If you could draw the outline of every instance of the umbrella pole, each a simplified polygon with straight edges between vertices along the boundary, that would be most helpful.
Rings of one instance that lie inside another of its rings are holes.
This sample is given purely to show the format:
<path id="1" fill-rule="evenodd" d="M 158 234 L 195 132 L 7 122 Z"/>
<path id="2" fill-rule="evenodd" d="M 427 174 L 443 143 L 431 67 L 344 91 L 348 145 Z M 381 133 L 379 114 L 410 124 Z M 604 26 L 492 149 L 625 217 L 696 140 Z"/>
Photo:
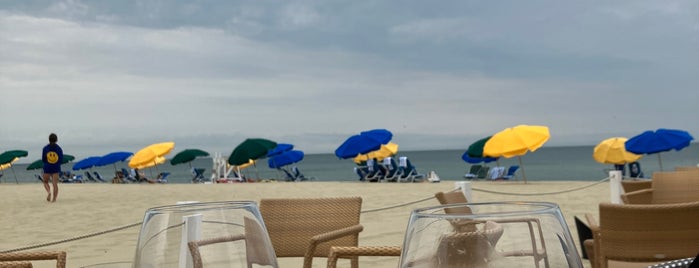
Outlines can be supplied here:
<path id="1" fill-rule="evenodd" d="M 256 166 L 256 162 L 253 162 L 253 167 L 254 165 L 257 180 L 258 180 L 260 179 L 258 170 Z"/>
<path id="2" fill-rule="evenodd" d="M 10 166 L 13 173 L 13 175 L 15 179 L 17 184 L 18 184 L 18 180 L 15 172 L 13 166 Z"/>
<path id="3" fill-rule="evenodd" d="M 658 156 L 658 160 L 660 169 L 660 171 L 663 171 L 663 168 L 660 154 L 659 152 L 657 155 Z"/>
<path id="4" fill-rule="evenodd" d="M 524 167 L 521 160 L 521 156 L 518 156 L 518 159 L 520 167 L 522 170 L 522 174 L 524 183 L 526 184 L 527 182 L 526 176 L 525 172 Z"/>

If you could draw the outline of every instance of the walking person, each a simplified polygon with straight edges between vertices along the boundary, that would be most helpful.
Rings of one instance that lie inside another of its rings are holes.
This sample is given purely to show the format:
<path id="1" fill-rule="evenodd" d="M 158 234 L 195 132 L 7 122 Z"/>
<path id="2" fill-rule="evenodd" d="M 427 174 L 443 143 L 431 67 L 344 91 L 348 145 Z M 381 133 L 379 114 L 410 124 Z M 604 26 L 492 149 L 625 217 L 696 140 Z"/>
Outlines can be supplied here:
<path id="1" fill-rule="evenodd" d="M 63 152 L 61 147 L 57 143 L 57 135 L 52 132 L 49 136 L 49 144 L 44 147 L 42 151 L 43 173 L 43 184 L 47 194 L 46 200 L 49 202 L 55 202 L 58 195 L 58 182 L 61 171 L 61 165 L 63 158 Z M 51 193 L 51 189 L 49 185 L 49 179 L 51 179 L 53 187 L 53 194 Z"/>

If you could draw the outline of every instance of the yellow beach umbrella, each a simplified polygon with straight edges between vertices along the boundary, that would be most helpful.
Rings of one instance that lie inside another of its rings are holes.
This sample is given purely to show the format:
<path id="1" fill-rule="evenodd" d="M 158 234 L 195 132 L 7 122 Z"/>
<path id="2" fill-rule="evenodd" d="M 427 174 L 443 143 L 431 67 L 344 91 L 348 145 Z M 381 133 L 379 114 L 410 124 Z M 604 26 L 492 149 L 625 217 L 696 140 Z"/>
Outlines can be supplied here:
<path id="1" fill-rule="evenodd" d="M 161 156 L 162 157 L 156 157 L 153 161 L 147 162 L 143 164 L 132 168 L 143 169 L 151 167 L 164 163 L 166 160 L 166 158 Z"/>
<path id="2" fill-rule="evenodd" d="M 375 158 L 380 161 L 387 157 L 395 155 L 398 151 L 398 144 L 391 142 L 383 145 L 377 150 L 370 152 L 366 154 L 360 154 L 354 158 L 354 162 L 357 163 L 365 162 L 369 159 L 373 159 Z"/>
<path id="3" fill-rule="evenodd" d="M 522 172 L 524 182 L 526 183 L 526 177 L 520 157 L 530 151 L 533 152 L 542 146 L 550 137 L 549 128 L 545 126 L 519 125 L 514 127 L 506 129 L 493 135 L 486 143 L 483 149 L 483 155 L 491 157 L 502 157 L 509 158 L 517 156 Z"/>
<path id="4" fill-rule="evenodd" d="M 151 162 L 155 162 L 158 157 L 162 157 L 166 155 L 171 152 L 175 145 L 175 142 L 164 142 L 162 143 L 152 144 L 143 148 L 134 154 L 131 158 L 128 164 L 130 168 L 135 168 L 149 164 Z"/>
<path id="5" fill-rule="evenodd" d="M 14 159 L 9 162 L 5 164 L 0 165 L 0 170 L 3 170 L 11 167 L 13 163 L 19 159 L 20 158 L 15 157 Z"/>
<path id="6" fill-rule="evenodd" d="M 625 147 L 625 143 L 628 139 L 624 137 L 612 137 L 604 140 L 594 147 L 593 155 L 593 159 L 600 163 L 607 164 L 625 164 L 630 162 L 634 162 L 640 159 L 643 155 L 638 155 L 627 151 Z"/>

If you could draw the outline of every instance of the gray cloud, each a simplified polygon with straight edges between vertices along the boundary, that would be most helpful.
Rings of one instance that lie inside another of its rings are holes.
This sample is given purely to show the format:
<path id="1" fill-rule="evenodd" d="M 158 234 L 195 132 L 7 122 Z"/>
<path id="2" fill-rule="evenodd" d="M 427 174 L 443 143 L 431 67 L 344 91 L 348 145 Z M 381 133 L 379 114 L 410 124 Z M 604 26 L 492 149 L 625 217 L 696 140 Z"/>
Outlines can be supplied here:
<path id="1" fill-rule="evenodd" d="M 698 5 L 692 1 L 620 1 L 608 3 L 559 3 L 555 1 L 500 2 L 474 1 L 407 2 L 400 5 L 390 1 L 366 2 L 289 1 L 263 2 L 205 1 L 8 1 L 0 11 L 0 88 L 0 113 L 13 116 L 0 127 L 0 149 L 41 148 L 48 133 L 59 132 L 63 145 L 93 155 L 116 149 L 133 150 L 159 140 L 175 140 L 179 147 L 207 147 L 213 151 L 226 152 L 246 137 L 259 136 L 293 143 L 310 153 L 330 153 L 346 136 L 370 128 L 390 128 L 404 150 L 461 148 L 482 137 L 517 124 L 540 124 L 551 126 L 551 145 L 593 144 L 610 136 L 632 136 L 646 129 L 677 128 L 699 133 L 693 116 L 697 114 L 699 72 Z"/>

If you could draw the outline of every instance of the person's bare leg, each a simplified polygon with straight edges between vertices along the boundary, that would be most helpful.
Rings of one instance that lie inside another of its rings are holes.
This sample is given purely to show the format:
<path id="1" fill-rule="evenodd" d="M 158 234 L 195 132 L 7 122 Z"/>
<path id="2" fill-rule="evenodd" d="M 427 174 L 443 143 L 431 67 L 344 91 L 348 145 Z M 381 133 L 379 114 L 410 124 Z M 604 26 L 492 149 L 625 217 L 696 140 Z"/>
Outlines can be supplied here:
<path id="1" fill-rule="evenodd" d="M 52 178 L 53 190 L 53 198 L 51 202 L 55 202 L 57 198 L 58 194 L 58 174 L 53 174 Z"/>
<path id="2" fill-rule="evenodd" d="M 49 202 L 51 201 L 51 195 L 50 188 L 48 182 L 48 181 L 51 176 L 51 174 L 43 173 L 42 175 L 42 179 L 43 185 L 47 193 L 47 196 L 46 201 Z"/>

